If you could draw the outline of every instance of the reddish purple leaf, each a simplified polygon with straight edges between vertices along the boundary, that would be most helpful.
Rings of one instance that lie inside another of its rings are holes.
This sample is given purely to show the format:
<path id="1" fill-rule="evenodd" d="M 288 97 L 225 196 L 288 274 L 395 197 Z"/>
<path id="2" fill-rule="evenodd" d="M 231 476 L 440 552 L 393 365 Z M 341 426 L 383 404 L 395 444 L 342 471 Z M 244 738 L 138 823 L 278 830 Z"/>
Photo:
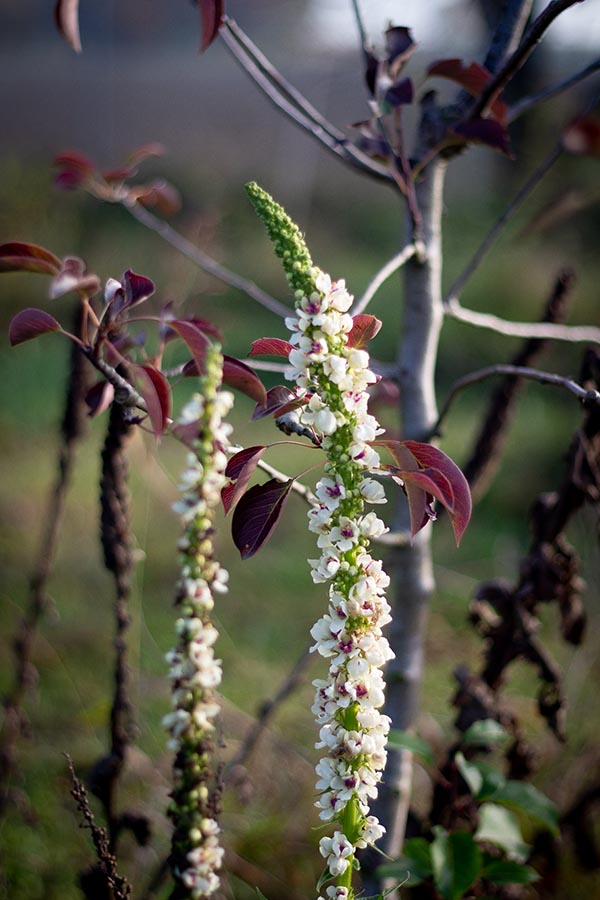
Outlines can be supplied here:
<path id="1" fill-rule="evenodd" d="M 184 375 L 189 375 L 203 373 L 206 350 L 209 344 L 209 340 L 200 328 L 192 321 L 188 321 L 184 319 L 173 319 L 168 321 L 168 326 L 176 332 L 184 341 L 193 355 L 193 361 L 195 365 L 195 372 L 190 367 L 188 372 L 189 363 L 184 369 Z"/>
<path id="2" fill-rule="evenodd" d="M 95 295 L 100 289 L 100 279 L 93 273 L 86 272 L 86 265 L 81 259 L 74 257 L 68 257 L 63 260 L 62 270 L 52 279 L 49 295 L 51 299 L 57 299 L 71 291 L 79 291 L 91 296 Z"/>
<path id="3" fill-rule="evenodd" d="M 98 416 L 108 408 L 114 399 L 114 386 L 107 381 L 100 381 L 90 388 L 85 397 L 85 402 L 88 407 L 88 415 L 92 418 Z"/>
<path id="4" fill-rule="evenodd" d="M 247 559 L 256 553 L 269 538 L 279 520 L 280 516 L 293 484 L 293 478 L 283 483 L 272 478 L 264 484 L 254 486 L 247 491 L 239 501 L 234 512 L 232 523 L 232 534 L 234 542 L 240 552 L 242 559 Z"/>
<path id="5" fill-rule="evenodd" d="M 225 5 L 224 0 L 198 0 L 201 16 L 202 38 L 200 51 L 204 52 L 215 39 L 222 23 L 225 11 Z"/>
<path id="6" fill-rule="evenodd" d="M 240 451 L 229 460 L 225 474 L 235 482 L 233 489 L 222 492 L 222 500 L 226 515 L 235 506 L 246 489 L 251 476 L 267 447 L 263 446 L 254 446 Z"/>
<path id="7" fill-rule="evenodd" d="M 20 242 L 9 242 L 0 245 L 0 272 L 15 271 L 26 271 L 54 275 L 60 271 L 62 266 L 60 259 L 46 249 L 33 244 Z"/>
<path id="8" fill-rule="evenodd" d="M 387 29 L 385 35 L 387 58 L 390 74 L 393 80 L 396 80 L 399 73 L 406 63 L 416 48 L 417 44 L 413 41 L 411 32 L 409 28 L 405 26 L 393 26 Z"/>
<path id="9" fill-rule="evenodd" d="M 463 473 L 453 460 L 435 446 L 409 440 L 404 442 L 406 447 L 413 455 L 422 469 L 436 469 L 446 477 L 451 486 L 454 497 L 454 506 L 452 511 L 448 510 L 450 514 L 457 544 L 458 545 L 469 522 L 472 508 L 471 494 L 468 483 Z"/>
<path id="10" fill-rule="evenodd" d="M 455 499 L 451 483 L 439 469 L 428 468 L 426 469 L 420 469 L 415 472 L 406 472 L 401 476 L 406 483 L 411 483 L 423 489 L 425 493 L 431 495 L 440 501 L 452 516 L 454 509 L 454 505 Z"/>
<path id="11" fill-rule="evenodd" d="M 166 148 L 160 142 L 152 142 L 134 149 L 128 156 L 128 164 L 135 166 L 148 158 L 157 157 L 163 157 L 166 153 Z"/>
<path id="12" fill-rule="evenodd" d="M 454 58 L 435 62 L 427 70 L 428 75 L 446 78 L 458 84 L 475 98 L 480 94 L 492 76 L 486 68 L 475 62 L 467 66 L 461 59 Z M 491 106 L 491 114 L 502 125 L 507 125 L 508 105 L 497 98 Z"/>
<path id="13" fill-rule="evenodd" d="M 182 203 L 181 196 L 178 190 L 171 184 L 163 179 L 157 179 L 145 185 L 141 185 L 131 189 L 129 193 L 130 198 L 136 201 L 146 208 L 150 208 L 157 209 L 163 216 L 170 216 L 175 214 L 181 209 Z"/>
<path id="14" fill-rule="evenodd" d="M 383 447 L 389 451 L 399 469 L 405 472 L 413 471 L 417 471 L 419 467 L 418 461 L 412 453 L 407 448 L 404 442 L 392 440 L 377 440 L 370 442 L 372 446 Z"/>
<path id="15" fill-rule="evenodd" d="M 292 344 L 285 340 L 274 338 L 262 338 L 257 340 L 253 341 L 251 350 L 248 354 L 249 357 L 260 355 L 269 355 L 288 358 L 290 353 L 293 348 Z"/>
<path id="16" fill-rule="evenodd" d="M 257 404 L 252 416 L 253 421 L 270 415 L 278 417 L 294 409 L 300 408 L 308 402 L 309 397 L 297 398 L 293 391 L 283 385 L 278 385 L 267 391 L 265 404 Z"/>
<path id="17" fill-rule="evenodd" d="M 143 275 L 139 275 L 128 269 L 123 275 L 121 281 L 124 289 L 125 297 L 125 308 L 130 308 L 143 302 L 149 298 L 155 291 L 155 286 L 152 280 Z"/>
<path id="18" fill-rule="evenodd" d="M 368 314 L 360 314 L 353 317 L 353 326 L 347 337 L 347 346 L 351 348 L 358 349 L 363 349 L 374 336 L 378 333 L 382 326 L 382 321 L 373 316 Z"/>
<path id="19" fill-rule="evenodd" d="M 18 313 L 11 321 L 9 327 L 8 335 L 11 346 L 15 346 L 45 333 L 60 331 L 62 330 L 59 322 L 50 315 L 42 310 L 34 308 L 28 308 Z"/>
<path id="20" fill-rule="evenodd" d="M 134 367 L 135 374 L 139 384 L 140 392 L 146 403 L 153 430 L 156 436 L 162 434 L 166 427 L 170 413 L 171 401 L 171 390 L 168 382 L 164 375 L 156 368 L 147 364 L 141 364 Z"/>
<path id="21" fill-rule="evenodd" d="M 224 355 L 223 360 L 223 383 L 245 394 L 262 406 L 265 406 L 267 395 L 265 387 L 256 374 L 249 366 L 237 359 L 228 355 Z"/>
<path id="22" fill-rule="evenodd" d="M 57 0 L 55 11 L 55 18 L 59 30 L 67 42 L 76 53 L 80 53 L 82 49 L 80 37 L 78 13 L 79 0 Z"/>
<path id="23" fill-rule="evenodd" d="M 94 162 L 84 155 L 76 151 L 66 151 L 55 157 L 52 164 L 60 169 L 55 178 L 55 184 L 59 187 L 65 189 L 73 189 L 79 186 L 96 171 L 96 166 Z"/>
<path id="24" fill-rule="evenodd" d="M 414 96 L 413 84 L 411 78 L 404 78 L 389 88 L 385 95 L 385 101 L 393 108 L 403 105 L 412 104 Z"/>
<path id="25" fill-rule="evenodd" d="M 509 157 L 513 158 L 508 131 L 506 127 L 496 120 L 489 118 L 477 118 L 459 123 L 451 128 L 452 132 L 468 142 L 487 145 Z"/>

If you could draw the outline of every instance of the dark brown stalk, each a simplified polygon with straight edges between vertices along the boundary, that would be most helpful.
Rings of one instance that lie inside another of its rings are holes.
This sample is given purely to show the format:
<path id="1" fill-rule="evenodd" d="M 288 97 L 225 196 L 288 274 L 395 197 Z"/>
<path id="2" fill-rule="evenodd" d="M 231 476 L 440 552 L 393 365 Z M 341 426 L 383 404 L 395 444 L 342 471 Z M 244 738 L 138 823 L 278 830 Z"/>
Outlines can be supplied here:
<path id="1" fill-rule="evenodd" d="M 76 445 L 83 435 L 85 426 L 84 397 L 87 390 L 86 363 L 78 347 L 73 345 L 71 353 L 64 412 L 60 432 L 61 436 L 56 477 L 49 500 L 44 528 L 37 557 L 30 580 L 28 603 L 13 641 L 15 666 L 14 681 L 3 698 L 4 718 L 0 734 L 0 815 L 10 798 L 10 787 L 17 771 L 17 747 L 19 739 L 27 731 L 28 719 L 22 707 L 27 693 L 36 682 L 37 675 L 32 659 L 37 629 L 49 603 L 46 589 L 53 565 L 62 520 L 65 501 L 75 458 Z M 73 330 L 79 329 L 79 311 Z"/>
<path id="2" fill-rule="evenodd" d="M 101 536 L 105 566 L 113 575 L 115 586 L 115 637 L 114 690 L 110 718 L 110 752 L 95 764 L 91 777 L 91 789 L 101 800 L 104 807 L 111 851 L 115 846 L 120 824 L 115 808 L 115 797 L 118 780 L 124 763 L 132 726 L 132 712 L 128 692 L 127 648 L 126 635 L 130 620 L 128 608 L 132 564 L 126 443 L 132 427 L 121 404 L 112 403 L 107 433 L 102 453 L 101 500 Z"/>
<path id="3" fill-rule="evenodd" d="M 82 782 L 77 778 L 71 758 L 67 755 L 67 761 L 73 785 L 71 793 L 84 820 L 81 826 L 90 830 L 97 857 L 97 866 L 85 874 L 83 886 L 85 896 L 94 897 L 105 896 L 110 900 L 127 900 L 131 895 L 131 887 L 126 878 L 119 875 L 116 868 L 116 858 L 112 852 L 106 830 L 96 825 L 90 806 L 86 790 Z"/>
<path id="4" fill-rule="evenodd" d="M 484 493 L 496 470 L 504 446 L 510 423 L 524 379 L 512 375 L 503 379 L 490 398 L 488 409 L 468 460 L 462 469 L 474 493 L 480 495 Z M 571 270 L 565 270 L 558 275 L 551 294 L 546 303 L 541 322 L 564 323 L 567 314 L 569 295 L 574 283 L 575 277 Z M 540 339 L 528 339 L 523 345 L 511 361 L 512 365 L 525 367 L 533 365 L 547 346 L 548 341 Z"/>

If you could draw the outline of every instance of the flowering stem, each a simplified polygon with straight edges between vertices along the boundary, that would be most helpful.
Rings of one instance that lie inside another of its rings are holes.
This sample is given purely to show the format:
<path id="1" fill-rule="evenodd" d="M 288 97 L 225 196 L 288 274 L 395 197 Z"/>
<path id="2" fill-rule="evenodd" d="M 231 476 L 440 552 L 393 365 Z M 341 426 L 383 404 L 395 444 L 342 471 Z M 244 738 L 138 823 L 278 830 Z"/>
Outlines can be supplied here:
<path id="1" fill-rule="evenodd" d="M 223 448 L 228 442 L 230 427 L 221 421 L 232 405 L 232 395 L 219 389 L 222 376 L 222 357 L 219 349 L 211 345 L 206 354 L 206 372 L 200 383 L 200 390 L 184 408 L 179 423 L 187 425 L 197 422 L 197 434 L 180 487 L 183 497 L 173 508 L 181 515 L 184 531 L 179 543 L 181 571 L 175 604 L 179 615 L 176 625 L 178 641 L 167 657 L 170 667 L 173 711 L 165 717 L 164 724 L 170 734 L 169 747 L 175 751 L 174 782 L 169 813 L 174 825 L 171 859 L 171 867 L 176 884 L 173 897 L 195 900 L 209 896 L 219 887 L 218 872 L 222 863 L 223 851 L 219 844 L 220 780 L 213 767 L 215 719 L 221 711 L 216 691 L 221 679 L 220 662 L 214 658 L 213 646 L 218 635 L 211 618 L 215 594 L 226 591 L 227 574 L 213 557 L 213 517 L 220 500 L 220 491 L 225 482 L 226 455 Z"/>
<path id="2" fill-rule="evenodd" d="M 384 701 L 384 685 L 381 667 L 393 655 L 380 629 L 391 619 L 384 591 L 390 582 L 380 563 L 368 554 L 370 541 L 388 530 L 373 512 L 365 513 L 365 502 L 385 503 L 383 487 L 366 474 L 381 463 L 371 443 L 382 430 L 367 410 L 367 387 L 376 381 L 366 351 L 347 346 L 347 336 L 354 324 L 348 312 L 353 302 L 342 281 L 335 282 L 314 266 L 298 228 L 272 198 L 253 183 L 246 189 L 275 246 L 296 298 L 296 316 L 285 320 L 292 333 L 289 361 L 297 388 L 312 395 L 300 416 L 300 423 L 323 435 L 322 447 L 326 454 L 325 474 L 315 488 L 316 501 L 308 512 L 310 530 L 316 534 L 322 557 L 310 561 L 314 583 L 329 583 L 329 609 L 311 629 L 315 650 L 330 661 L 328 677 L 313 682 L 317 690 L 312 709 L 320 729 L 318 747 L 326 752 L 317 765 L 320 818 L 335 824 L 334 836 L 321 838 L 320 851 L 327 864 L 325 880 L 336 880 L 325 891 L 330 900 L 351 900 L 355 851 L 374 843 L 385 831 L 369 812 L 369 800 L 375 797 L 386 758 L 385 744 L 390 720 L 378 712 Z"/>

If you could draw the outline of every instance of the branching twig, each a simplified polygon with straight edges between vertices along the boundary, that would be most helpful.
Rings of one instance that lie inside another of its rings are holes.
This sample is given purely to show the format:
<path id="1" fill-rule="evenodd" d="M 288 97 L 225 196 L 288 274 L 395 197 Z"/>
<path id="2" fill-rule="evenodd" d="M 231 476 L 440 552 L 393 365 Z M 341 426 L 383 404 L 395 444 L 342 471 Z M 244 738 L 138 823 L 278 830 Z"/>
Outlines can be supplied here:
<path id="1" fill-rule="evenodd" d="M 425 251 L 423 248 L 414 243 L 409 243 L 396 255 L 389 260 L 376 274 L 370 282 L 362 296 L 356 303 L 351 312 L 352 316 L 362 313 L 366 308 L 384 282 L 416 254 L 421 254 Z"/>
<path id="2" fill-rule="evenodd" d="M 104 829 L 96 825 L 90 806 L 86 790 L 82 782 L 77 778 L 71 758 L 67 755 L 66 757 L 73 785 L 71 793 L 84 820 L 81 826 L 90 830 L 95 849 L 99 867 L 104 877 L 106 889 L 108 888 L 115 900 L 126 900 L 131 894 L 131 887 L 126 878 L 119 875 L 116 868 L 116 859 L 109 849 L 108 837 Z"/>
<path id="3" fill-rule="evenodd" d="M 307 113 L 311 106 L 303 97 L 301 106 L 296 102 L 291 102 L 289 93 L 280 89 L 279 85 L 284 79 L 277 73 L 277 84 L 265 72 L 261 64 L 247 48 L 252 45 L 248 38 L 244 46 L 240 43 L 231 27 L 231 19 L 226 19 L 220 33 L 222 39 L 236 60 L 272 103 L 296 124 L 311 135 L 337 157 L 366 173 L 380 180 L 395 183 L 395 179 L 388 168 L 374 161 L 346 138 L 340 140 L 333 136 L 334 127 L 329 123 L 322 125 L 323 117 L 319 114 L 317 120 Z M 275 69 L 269 62 L 270 69 Z"/>
<path id="4" fill-rule="evenodd" d="M 544 102 L 564 92 L 600 70 L 600 59 L 597 59 L 583 69 L 566 79 L 542 90 L 535 94 L 523 98 L 512 106 L 509 113 L 509 123 L 513 122 L 523 114 L 527 112 L 539 103 Z"/>
<path id="5" fill-rule="evenodd" d="M 585 0 L 552 0 L 530 26 L 516 50 L 489 81 L 469 112 L 469 118 L 476 118 L 486 113 L 491 105 L 504 88 L 519 70 L 540 41 L 551 24 L 560 14 L 570 7 Z"/>
<path id="6" fill-rule="evenodd" d="M 165 221 L 156 216 L 137 202 L 128 202 L 124 199 L 121 204 L 135 219 L 156 233 L 202 270 L 229 286 L 241 291 L 253 300 L 279 317 L 286 317 L 291 313 L 289 308 L 260 288 L 252 281 L 241 276 L 219 263 L 185 238 Z"/>
<path id="7" fill-rule="evenodd" d="M 463 271 L 455 281 L 444 299 L 445 312 L 450 313 L 467 282 L 477 269 L 501 233 L 504 227 L 534 190 L 545 175 L 560 156 L 563 151 L 561 144 L 557 144 L 541 164 L 534 171 L 491 228 Z"/>
<path id="8" fill-rule="evenodd" d="M 84 428 L 84 396 L 87 389 L 86 370 L 79 346 L 73 344 L 64 413 L 61 428 L 62 442 L 59 450 L 56 480 L 51 494 L 38 556 L 30 581 L 28 605 L 13 642 L 15 659 L 15 672 L 13 684 L 3 698 L 4 717 L 0 738 L 0 812 L 7 802 L 10 792 L 10 780 L 14 777 L 16 766 L 16 745 L 24 729 L 26 719 L 21 707 L 26 693 L 36 679 L 32 661 L 33 645 L 38 625 L 46 609 L 47 603 L 46 587 L 54 559 L 67 490 L 69 485 L 74 461 L 76 443 L 81 439 Z"/>
<path id="9" fill-rule="evenodd" d="M 249 730 L 232 760 L 228 763 L 224 774 L 225 780 L 235 767 L 245 765 L 264 731 L 281 705 L 303 682 L 305 672 L 313 656 L 307 648 L 302 654 L 276 692 L 272 699 L 265 701 L 261 706 L 257 717 Z"/>
<path id="10" fill-rule="evenodd" d="M 464 308 L 456 301 L 445 308 L 445 314 L 449 317 L 477 327 L 488 329 L 500 334 L 517 337 L 556 340 L 575 343 L 585 342 L 600 343 L 600 328 L 592 326 L 578 326 L 558 325 L 550 323 L 528 323 L 506 320 L 492 314 L 482 313 Z"/>
<path id="11" fill-rule="evenodd" d="M 587 390 L 570 378 L 532 368 L 507 364 L 496 364 L 481 369 L 468 374 L 457 380 L 453 385 L 440 412 L 436 427 L 436 431 L 440 427 L 457 395 L 465 388 L 493 376 L 502 375 L 515 376 L 564 388 L 586 404 L 600 404 L 600 393 L 595 390 Z"/>

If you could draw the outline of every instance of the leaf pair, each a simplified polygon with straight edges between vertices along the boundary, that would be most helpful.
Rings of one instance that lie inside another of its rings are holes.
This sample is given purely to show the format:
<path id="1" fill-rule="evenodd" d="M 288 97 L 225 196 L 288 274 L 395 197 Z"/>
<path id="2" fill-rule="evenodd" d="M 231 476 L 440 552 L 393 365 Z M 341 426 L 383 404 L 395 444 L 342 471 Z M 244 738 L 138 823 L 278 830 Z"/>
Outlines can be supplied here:
<path id="1" fill-rule="evenodd" d="M 402 487 L 406 494 L 409 506 L 411 525 L 411 534 L 413 538 L 435 515 L 432 504 L 434 499 L 438 500 L 448 512 L 458 546 L 470 519 L 472 506 L 470 490 L 465 477 L 457 465 L 444 453 L 432 445 L 409 440 L 403 442 L 388 440 L 378 440 L 371 442 L 373 446 L 382 447 L 388 450 L 396 465 L 383 467 Z"/>

